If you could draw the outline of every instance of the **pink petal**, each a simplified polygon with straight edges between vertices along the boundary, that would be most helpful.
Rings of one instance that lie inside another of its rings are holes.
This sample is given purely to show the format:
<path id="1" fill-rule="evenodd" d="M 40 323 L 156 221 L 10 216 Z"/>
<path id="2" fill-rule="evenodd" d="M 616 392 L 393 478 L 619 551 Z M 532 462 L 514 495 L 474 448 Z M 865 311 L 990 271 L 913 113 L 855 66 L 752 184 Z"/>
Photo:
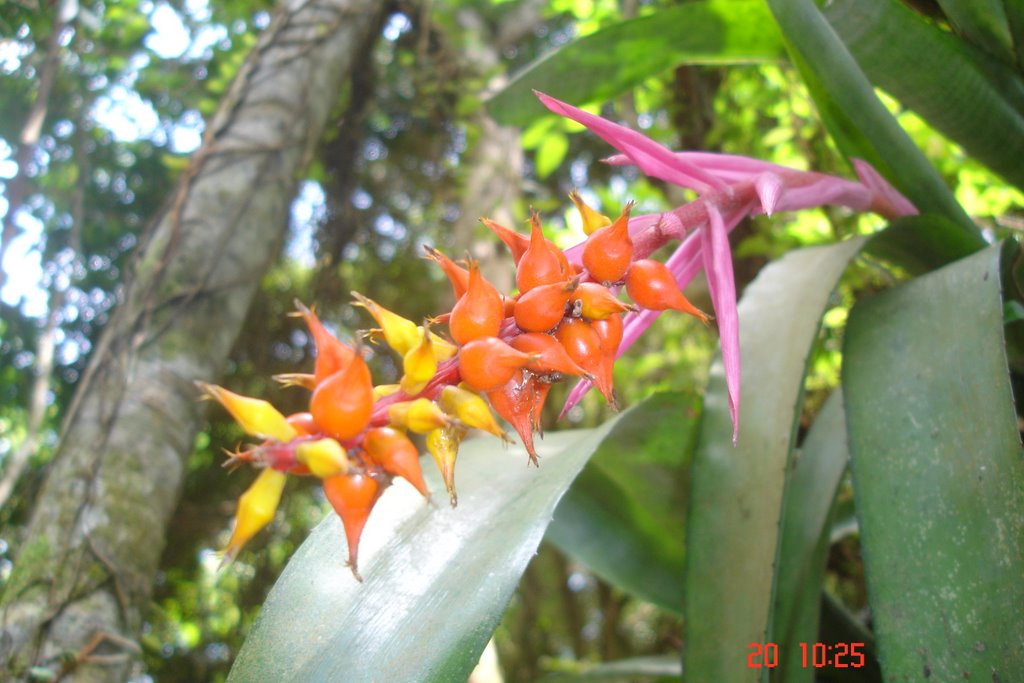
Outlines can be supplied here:
<path id="1" fill-rule="evenodd" d="M 875 200 L 871 209 L 888 218 L 893 218 L 898 216 L 915 215 L 919 213 L 915 206 L 903 196 L 868 163 L 860 159 L 853 158 L 851 161 L 861 183 L 870 189 L 875 194 Z"/>
<path id="2" fill-rule="evenodd" d="M 709 221 L 708 226 L 701 230 L 703 260 L 719 329 L 723 363 L 726 377 L 730 413 L 733 424 L 733 440 L 734 446 L 738 437 L 738 425 L 740 390 L 740 359 L 738 318 L 734 278 L 730 246 L 728 242 L 728 230 L 721 214 L 716 206 L 708 202 L 707 209 Z"/>
<path id="3" fill-rule="evenodd" d="M 754 182 L 756 191 L 761 203 L 763 211 L 766 215 L 771 216 L 775 211 L 783 190 L 783 183 L 780 177 L 775 172 L 767 171 L 758 175 Z"/>
<path id="4" fill-rule="evenodd" d="M 612 146 L 625 154 L 646 174 L 702 193 L 714 189 L 724 189 L 725 183 L 702 169 L 676 157 L 671 151 L 643 135 L 630 129 L 584 111 L 534 90 L 536 95 L 547 108 L 553 112 L 576 121 L 601 137 Z"/>

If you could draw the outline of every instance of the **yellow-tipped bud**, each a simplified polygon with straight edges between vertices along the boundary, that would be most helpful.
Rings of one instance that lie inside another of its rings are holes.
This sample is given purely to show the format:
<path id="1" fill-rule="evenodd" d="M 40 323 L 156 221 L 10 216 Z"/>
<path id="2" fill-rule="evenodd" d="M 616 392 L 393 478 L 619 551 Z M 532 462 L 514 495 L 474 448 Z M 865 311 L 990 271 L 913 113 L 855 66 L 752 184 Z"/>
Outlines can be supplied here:
<path id="1" fill-rule="evenodd" d="M 412 401 L 397 403 L 388 407 L 388 416 L 391 424 L 396 427 L 409 430 L 417 433 L 426 434 L 433 430 L 450 424 L 451 420 L 447 414 L 438 407 L 436 403 L 425 398 L 419 398 Z"/>
<path id="2" fill-rule="evenodd" d="M 286 387 L 301 387 L 311 391 L 316 388 L 315 374 L 299 373 L 283 373 L 273 375 L 272 379 Z"/>
<path id="3" fill-rule="evenodd" d="M 372 300 L 356 292 L 351 292 L 352 296 L 356 298 L 357 304 L 365 308 L 380 326 L 386 342 L 391 348 L 404 357 L 420 341 L 421 333 L 415 323 L 381 306 Z"/>
<path id="4" fill-rule="evenodd" d="M 243 396 L 232 392 L 219 386 L 197 382 L 197 384 L 207 397 L 218 401 L 248 434 L 263 438 L 271 438 L 281 442 L 289 441 L 298 435 L 295 429 L 287 422 L 286 418 L 267 401 Z"/>
<path id="5" fill-rule="evenodd" d="M 465 428 L 452 426 L 431 430 L 426 436 L 426 445 L 440 472 L 450 499 L 450 503 L 453 508 L 457 506 L 458 501 L 454 478 L 454 470 L 460 444 L 466 433 Z"/>
<path id="6" fill-rule="evenodd" d="M 419 343 L 405 354 L 403 358 L 403 368 L 404 372 L 400 385 L 401 390 L 411 396 L 418 394 L 423 390 L 436 373 L 438 363 L 433 350 L 433 344 L 429 332 L 429 327 L 424 325 L 421 339 Z"/>
<path id="7" fill-rule="evenodd" d="M 301 443 L 296 449 L 296 459 L 301 463 L 307 466 L 313 475 L 321 479 L 348 473 L 349 467 L 349 462 L 346 451 L 337 441 L 331 438 L 318 439 L 320 440 Z"/>
<path id="8" fill-rule="evenodd" d="M 573 191 L 569 193 L 569 197 L 575 205 L 581 216 L 585 234 L 589 235 L 601 228 L 611 224 L 612 220 L 608 217 L 598 212 L 585 203 L 578 191 L 574 189 Z"/>
<path id="9" fill-rule="evenodd" d="M 263 470 L 254 482 L 240 498 L 238 504 L 234 529 L 225 551 L 225 561 L 232 561 L 246 543 L 273 520 L 286 480 L 284 473 L 269 468 Z"/>
<path id="10" fill-rule="evenodd" d="M 441 408 L 446 412 L 457 417 L 461 422 L 470 427 L 478 428 L 501 438 L 505 440 L 506 436 L 504 431 L 499 425 L 487 403 L 482 397 L 471 391 L 454 386 L 446 386 L 441 393 L 439 403 Z"/>
<path id="11" fill-rule="evenodd" d="M 435 359 L 439 363 L 454 357 L 458 351 L 458 347 L 435 333 L 430 331 L 430 337 L 432 344 L 433 351 Z"/>
<path id="12" fill-rule="evenodd" d="M 373 397 L 375 401 L 395 393 L 400 389 L 400 384 L 386 384 L 373 387 Z"/>

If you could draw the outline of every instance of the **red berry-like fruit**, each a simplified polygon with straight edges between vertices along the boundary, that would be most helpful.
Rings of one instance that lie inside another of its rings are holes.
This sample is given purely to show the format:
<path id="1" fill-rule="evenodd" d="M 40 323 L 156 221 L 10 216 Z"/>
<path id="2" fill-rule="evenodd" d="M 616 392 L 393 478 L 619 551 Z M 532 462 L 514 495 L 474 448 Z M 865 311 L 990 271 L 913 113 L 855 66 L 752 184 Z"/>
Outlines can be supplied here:
<path id="1" fill-rule="evenodd" d="M 604 365 L 603 358 L 604 353 L 600 338 L 589 322 L 582 319 L 569 318 L 563 321 L 555 333 L 556 338 L 563 346 L 574 361 L 592 375 L 595 385 L 609 403 L 614 404 L 614 397 L 612 391 L 612 378 L 610 373 Z"/>
<path id="2" fill-rule="evenodd" d="M 504 318 L 504 305 L 501 295 L 494 286 L 483 277 L 476 260 L 470 260 L 468 288 L 466 292 L 458 301 L 452 310 L 448 323 L 452 337 L 458 344 L 462 345 L 479 338 L 497 336 Z"/>
<path id="3" fill-rule="evenodd" d="M 516 302 L 513 311 L 517 326 L 527 332 L 545 332 L 554 328 L 561 321 L 565 314 L 566 305 L 572 296 L 578 284 L 577 279 L 567 282 L 562 282 L 537 286 L 522 294 Z"/>
<path id="4" fill-rule="evenodd" d="M 633 246 L 628 230 L 629 215 L 634 203 L 630 202 L 625 207 L 622 213 L 612 225 L 596 230 L 585 242 L 582 254 L 583 264 L 594 279 L 599 282 L 617 282 L 623 279 L 632 262 Z"/>
<path id="5" fill-rule="evenodd" d="M 525 293 L 537 286 L 549 284 L 565 282 L 570 276 L 568 264 L 563 252 L 544 238 L 540 225 L 539 215 L 535 213 L 531 215 L 531 232 L 530 245 L 517 264 L 516 283 L 521 293 Z"/>
<path id="6" fill-rule="evenodd" d="M 318 384 L 312 395 L 310 403 L 310 412 L 319 431 L 340 440 L 351 439 L 361 432 L 369 423 L 374 403 L 372 379 L 369 367 L 357 351 L 346 367 L 329 376 Z"/>
<path id="7" fill-rule="evenodd" d="M 517 371 L 536 359 L 536 356 L 516 350 L 503 341 L 494 337 L 487 337 L 470 342 L 460 349 L 458 358 L 461 377 L 470 387 L 480 392 L 488 392 L 497 389 L 508 382 Z"/>
<path id="8" fill-rule="evenodd" d="M 670 270 L 661 262 L 650 259 L 644 259 L 633 263 L 626 277 L 627 294 L 640 306 L 653 310 L 661 310 L 672 309 L 693 315 L 707 325 L 711 317 L 691 304 L 680 290 Z"/>
<path id="9" fill-rule="evenodd" d="M 368 430 L 363 440 L 363 447 L 369 458 L 389 474 L 402 477 L 411 484 L 425 497 L 430 498 L 429 491 L 424 480 L 419 460 L 419 452 L 415 445 L 404 433 L 390 427 L 381 427 Z"/>
<path id="10" fill-rule="evenodd" d="M 349 551 L 348 565 L 356 579 L 361 582 L 363 580 L 358 570 L 358 547 L 360 538 L 370 513 L 381 492 L 380 484 L 368 474 L 350 473 L 327 478 L 323 480 L 323 488 L 328 500 L 341 519 L 344 527 Z"/>

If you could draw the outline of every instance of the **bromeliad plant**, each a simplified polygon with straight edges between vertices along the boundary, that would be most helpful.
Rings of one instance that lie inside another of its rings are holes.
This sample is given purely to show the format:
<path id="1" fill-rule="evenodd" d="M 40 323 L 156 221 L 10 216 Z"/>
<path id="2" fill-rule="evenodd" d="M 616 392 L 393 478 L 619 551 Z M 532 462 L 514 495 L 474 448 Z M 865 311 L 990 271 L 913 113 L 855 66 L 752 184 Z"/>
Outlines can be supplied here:
<path id="1" fill-rule="evenodd" d="M 507 439 L 492 410 L 516 429 L 533 465 L 539 464 L 533 433 L 540 431 L 540 414 L 552 385 L 569 377 L 581 378 L 562 411 L 570 409 L 592 385 L 614 406 L 613 369 L 615 359 L 629 348 L 661 312 L 672 308 L 709 323 L 711 317 L 693 306 L 681 291 L 702 267 L 706 273 L 720 333 L 734 441 L 739 426 L 739 331 L 728 233 L 747 215 L 836 204 L 893 218 L 917 211 L 866 163 L 857 162 L 858 182 L 788 168 L 748 158 L 717 154 L 674 153 L 638 133 L 539 93 L 548 109 L 585 125 L 622 153 L 609 163 L 633 163 L 648 175 L 698 192 L 699 198 L 666 213 L 632 216 L 632 202 L 613 220 L 593 210 L 575 191 L 569 196 L 580 212 L 587 240 L 564 252 L 544 236 L 539 215 L 531 214 L 529 236 L 485 218 L 481 221 L 505 243 L 515 260 L 517 294 L 503 295 L 488 281 L 471 258 L 460 265 L 434 248 L 426 253 L 448 276 L 457 302 L 451 310 L 419 325 L 354 292 L 356 300 L 380 326 L 365 333 L 372 342 L 382 341 L 403 359 L 400 383 L 375 386 L 359 345 L 346 345 L 327 330 L 313 310 L 297 305 L 317 347 L 314 373 L 278 376 L 279 381 L 311 390 L 308 411 L 285 417 L 264 400 L 241 396 L 214 385 L 200 384 L 205 395 L 220 402 L 248 433 L 262 442 L 231 454 L 228 465 L 247 463 L 262 471 L 239 501 L 235 526 L 225 552 L 229 560 L 273 518 L 288 474 L 318 477 L 346 532 L 350 568 L 358 580 L 358 541 L 372 509 L 394 477 L 404 478 L 429 500 L 430 495 L 419 464 L 419 451 L 408 433 L 425 434 L 426 447 L 440 471 L 452 506 L 456 506 L 455 467 L 459 446 L 471 427 Z M 664 264 L 648 257 L 673 240 L 680 244 Z M 448 338 L 432 330 L 434 325 L 448 325 Z M 623 287 L 632 303 L 617 298 Z"/>

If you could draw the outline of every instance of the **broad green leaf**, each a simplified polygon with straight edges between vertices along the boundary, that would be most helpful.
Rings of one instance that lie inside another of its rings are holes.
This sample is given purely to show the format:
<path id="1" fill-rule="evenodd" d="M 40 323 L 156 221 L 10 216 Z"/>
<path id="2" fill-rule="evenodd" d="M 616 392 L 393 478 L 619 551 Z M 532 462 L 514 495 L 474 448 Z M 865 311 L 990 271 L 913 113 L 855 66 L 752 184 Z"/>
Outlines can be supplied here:
<path id="1" fill-rule="evenodd" d="M 952 26 L 968 40 L 998 57 L 1012 63 L 1014 58 L 1010 31 L 1001 0 L 937 0 Z"/>
<path id="2" fill-rule="evenodd" d="M 947 219 L 931 214 L 898 218 L 890 223 L 886 229 L 872 236 L 865 249 L 868 254 L 891 262 L 903 268 L 911 275 L 923 274 L 964 257 L 978 250 L 978 244 L 975 238 Z"/>
<path id="3" fill-rule="evenodd" d="M 851 668 L 842 668 L 828 667 L 819 671 L 823 679 L 832 683 L 882 683 L 883 679 L 877 656 L 877 650 L 872 633 L 835 598 L 825 591 L 821 593 L 820 624 L 816 641 L 828 645 L 862 643 L 865 660 L 865 667 Z"/>
<path id="4" fill-rule="evenodd" d="M 525 125 L 546 111 L 531 93 L 538 90 L 578 106 L 611 98 L 653 76 L 681 63 L 728 64 L 780 59 L 785 55 L 782 44 L 762 0 L 700 0 L 621 22 L 574 41 L 530 66 L 488 103 L 488 110 L 495 119 L 505 125 Z"/>
<path id="5" fill-rule="evenodd" d="M 1019 187 L 1024 187 L 1024 164 L 1019 163 L 1024 151 L 1024 82 L 1019 74 L 953 35 L 934 26 L 896 0 L 868 1 L 860 0 L 834 0 L 825 10 L 826 18 L 872 82 L 889 92 L 978 159 Z M 919 59 L 922 54 L 928 54 L 927 60 Z M 968 0 L 972 4 L 981 0 Z"/>
<path id="6" fill-rule="evenodd" d="M 1024 532 L 1024 467 L 1004 347 L 1000 266 L 1003 245 L 997 245 L 858 304 L 851 313 L 846 332 L 843 373 L 844 396 L 867 582 L 880 658 L 886 680 L 1017 680 L 1024 667 Z"/>
<path id="7" fill-rule="evenodd" d="M 360 568 L 366 582 L 358 584 L 344 565 L 346 546 L 340 523 L 332 514 L 314 530 L 293 557 L 267 599 L 231 671 L 229 682 L 265 681 L 307 683 L 323 681 L 464 681 L 476 664 L 530 558 L 535 553 L 559 499 L 609 431 L 630 415 L 628 411 L 597 429 L 551 433 L 541 443 L 541 468 L 528 468 L 526 452 L 519 447 L 505 449 L 493 438 L 472 439 L 462 445 L 457 466 L 458 508 L 427 505 L 412 488 L 400 482 L 387 491 L 371 514 L 360 548 Z M 432 466 L 427 473 L 432 491 L 444 491 Z"/>
<path id="8" fill-rule="evenodd" d="M 714 364 L 706 394 L 698 446 L 692 467 L 692 486 L 688 520 L 684 611 L 687 630 L 684 651 L 684 670 L 697 681 L 758 681 L 760 672 L 747 666 L 748 644 L 765 642 L 769 630 L 783 494 L 799 412 L 807 360 L 834 286 L 849 262 L 865 243 L 863 237 L 833 245 L 796 250 L 766 267 L 747 289 L 739 305 L 741 354 L 743 378 L 737 446 L 733 447 L 724 374 L 720 361 Z"/>
<path id="9" fill-rule="evenodd" d="M 780 644 L 779 668 L 774 674 L 781 683 L 813 683 L 815 668 L 803 666 L 800 643 L 812 643 L 818 640 L 819 607 L 827 553 L 830 545 L 831 512 L 840 481 L 848 463 L 845 422 L 843 411 L 841 390 L 836 390 L 828 400 L 814 422 L 798 455 L 793 461 L 785 491 L 779 551 L 771 641 Z"/>
<path id="10" fill-rule="evenodd" d="M 536 171 L 539 178 L 545 178 L 560 166 L 568 150 L 569 144 L 567 135 L 560 131 L 551 131 L 541 142 L 536 150 L 535 161 Z"/>
<path id="11" fill-rule="evenodd" d="M 681 681 L 682 671 L 678 656 L 646 656 L 606 662 L 600 664 L 576 663 L 568 670 L 550 674 L 541 679 L 541 683 L 587 683 L 591 682 L 612 683 L 636 683 L 640 681 L 658 682 Z"/>
<path id="12" fill-rule="evenodd" d="M 791 57 L 804 78 L 827 127 L 845 155 L 865 159 L 890 180 L 923 212 L 940 214 L 959 224 L 982 244 L 978 229 L 964 212 L 936 171 L 877 97 L 870 82 L 812 0 L 767 0 L 785 38 Z"/>
<path id="13" fill-rule="evenodd" d="M 699 412 L 700 399 L 690 394 L 666 393 L 655 395 L 638 405 L 616 425 L 558 505 L 546 538 L 570 556 L 586 565 L 599 576 L 613 585 L 680 615 L 683 608 L 682 576 L 684 549 L 683 539 L 689 465 Z"/>

